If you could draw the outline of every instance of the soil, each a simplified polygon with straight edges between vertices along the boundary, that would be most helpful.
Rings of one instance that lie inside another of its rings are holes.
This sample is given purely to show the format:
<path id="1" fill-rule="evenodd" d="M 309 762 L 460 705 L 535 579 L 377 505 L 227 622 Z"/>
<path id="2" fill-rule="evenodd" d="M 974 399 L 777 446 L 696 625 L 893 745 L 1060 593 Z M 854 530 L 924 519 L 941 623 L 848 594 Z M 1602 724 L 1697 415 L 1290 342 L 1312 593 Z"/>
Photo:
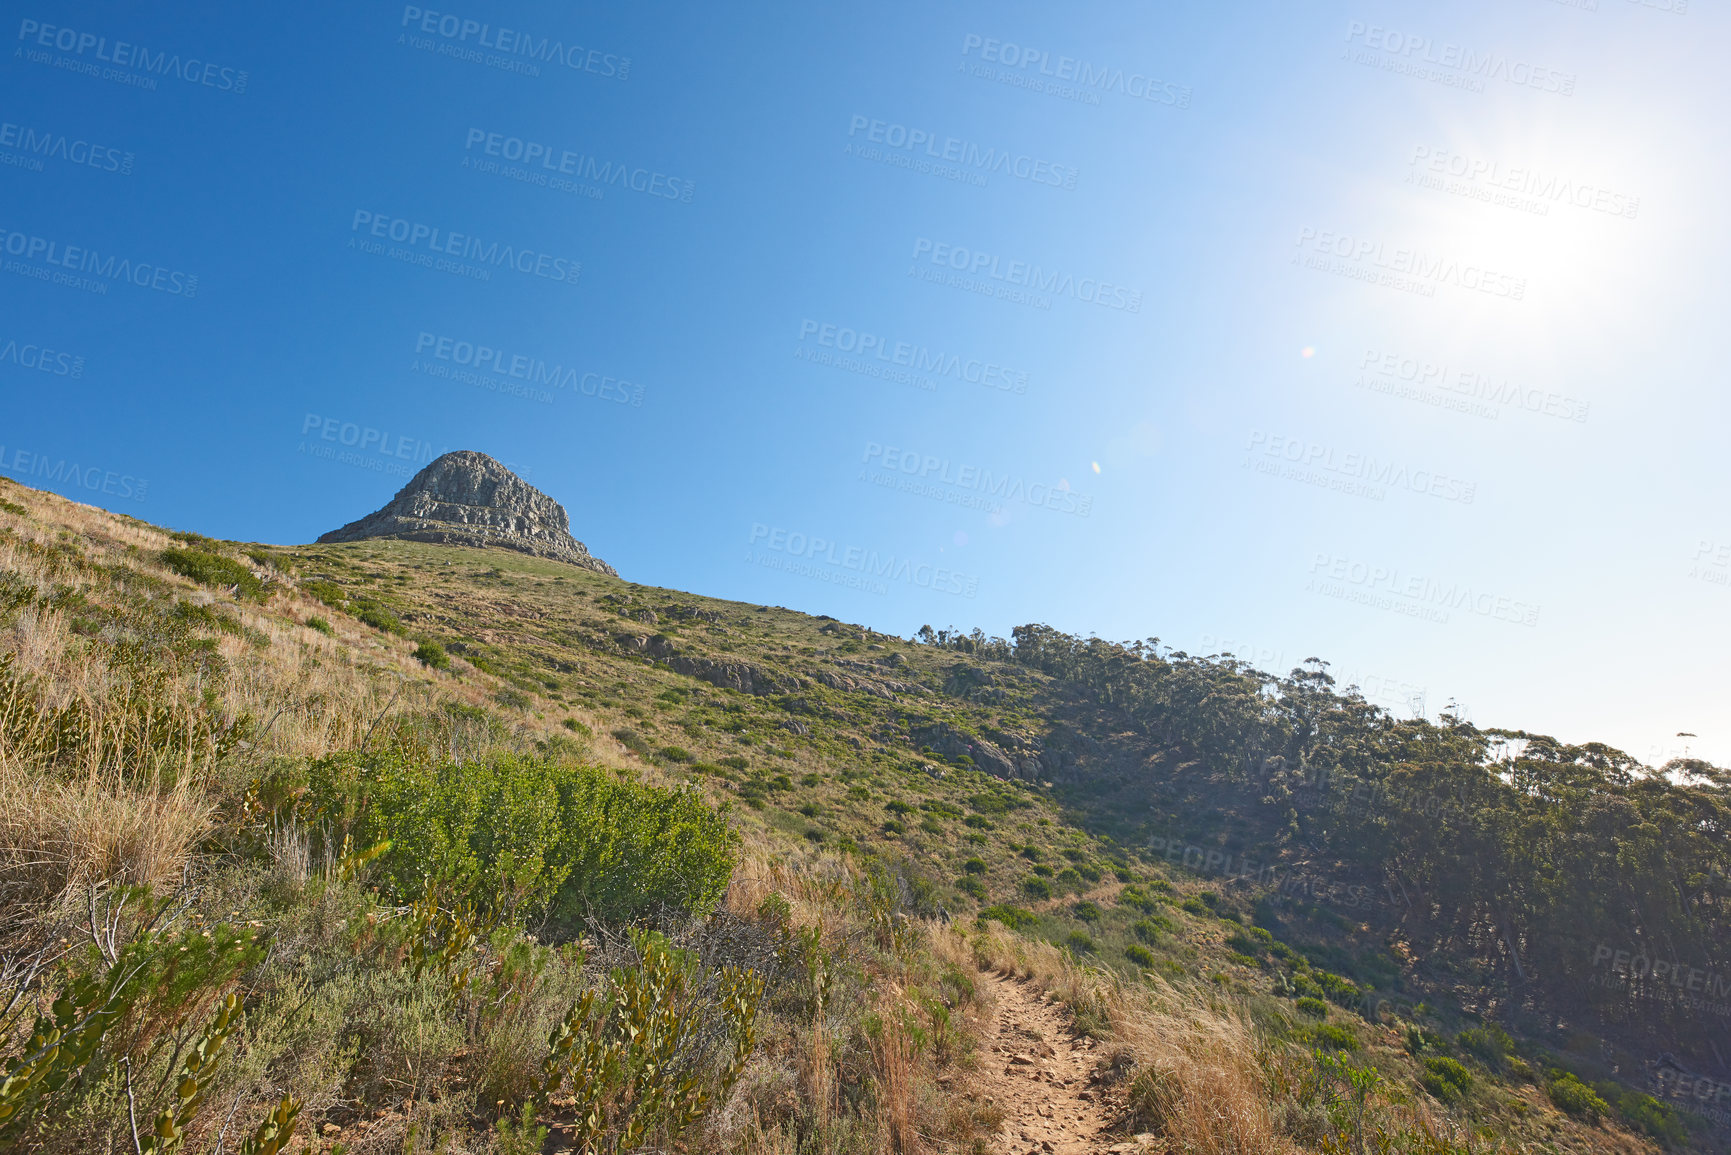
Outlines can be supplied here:
<path id="1" fill-rule="evenodd" d="M 995 1012 L 980 1041 L 978 1073 L 969 1076 L 975 1097 L 1002 1108 L 1004 1121 L 996 1147 L 1007 1155 L 1122 1155 L 1143 1150 L 1146 1136 L 1130 1136 L 1123 1130 L 1121 1092 L 1111 1088 L 1101 1062 L 1103 1056 L 1096 1040 L 1075 1033 L 1067 1009 L 1049 999 L 1035 984 L 1005 975 L 993 975 L 989 987 L 996 1000 Z"/>

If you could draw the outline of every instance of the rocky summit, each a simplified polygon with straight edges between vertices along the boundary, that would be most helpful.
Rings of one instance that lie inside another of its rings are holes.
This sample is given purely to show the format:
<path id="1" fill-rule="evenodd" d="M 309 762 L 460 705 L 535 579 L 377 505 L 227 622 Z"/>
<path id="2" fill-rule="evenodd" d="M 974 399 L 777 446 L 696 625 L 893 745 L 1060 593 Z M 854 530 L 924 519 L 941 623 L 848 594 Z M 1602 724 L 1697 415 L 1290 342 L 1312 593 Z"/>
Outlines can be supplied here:
<path id="1" fill-rule="evenodd" d="M 446 453 L 427 465 L 384 508 L 318 538 L 319 543 L 349 542 L 367 539 L 399 539 L 447 545 L 509 549 L 616 576 L 614 568 L 591 555 L 585 545 L 570 534 L 567 512 L 557 501 L 522 480 L 496 459 L 479 452 L 463 450 Z"/>

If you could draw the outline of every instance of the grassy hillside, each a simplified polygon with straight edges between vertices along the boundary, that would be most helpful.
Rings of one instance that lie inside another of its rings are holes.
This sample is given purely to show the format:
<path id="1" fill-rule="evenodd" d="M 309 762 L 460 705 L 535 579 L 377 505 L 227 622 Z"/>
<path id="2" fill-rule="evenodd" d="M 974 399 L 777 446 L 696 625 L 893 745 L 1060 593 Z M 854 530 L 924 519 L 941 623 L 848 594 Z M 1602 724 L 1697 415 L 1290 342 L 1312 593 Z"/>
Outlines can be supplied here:
<path id="1" fill-rule="evenodd" d="M 289 547 L 210 542 L 0 482 L 0 995 L 9 1080 L 0 1093 L 0 1143 L 37 1151 L 268 1148 L 293 1117 L 287 1150 L 1008 1151 L 1007 1103 L 978 1089 L 994 972 L 1022 975 L 1063 1000 L 1074 1030 L 1098 1040 L 1093 1084 L 1115 1130 L 1083 1151 L 1123 1142 L 1152 1151 L 1721 1151 L 1731 1080 L 1711 996 L 1723 949 L 1725 783 L 1712 767 L 1681 767 L 1683 785 L 1532 737 L 1396 722 L 1331 687 L 1318 667 L 1276 680 L 1234 664 L 1086 642 L 1030 627 L 1011 641 L 929 632 L 911 641 L 832 619 L 657 589 L 513 553 L 391 542 Z M 1615 928 L 1623 905 L 1581 913 L 1557 854 L 1512 867 L 1508 848 L 1568 843 L 1576 805 L 1593 814 L 1650 925 L 1687 938 L 1680 1003 L 1623 980 L 1640 937 L 1597 930 L 1608 952 L 1544 945 L 1588 914 Z M 1427 799 L 1460 769 L 1472 813 L 1504 823 L 1481 845 L 1421 845 L 1447 821 Z M 1457 880 L 1453 860 L 1492 865 L 1520 886 Z M 1644 831 L 1670 852 L 1663 867 L 1623 832 Z"/>

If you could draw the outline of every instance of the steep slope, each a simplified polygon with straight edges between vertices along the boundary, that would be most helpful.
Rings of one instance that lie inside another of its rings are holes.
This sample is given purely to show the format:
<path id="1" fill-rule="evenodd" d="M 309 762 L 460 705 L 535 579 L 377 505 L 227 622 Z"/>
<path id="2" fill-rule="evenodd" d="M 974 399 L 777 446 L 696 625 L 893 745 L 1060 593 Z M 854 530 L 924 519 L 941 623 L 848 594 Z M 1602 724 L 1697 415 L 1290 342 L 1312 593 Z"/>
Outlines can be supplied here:
<path id="1" fill-rule="evenodd" d="M 717 1148 L 777 1150 L 772 1135 L 828 1135 L 826 1150 L 871 1150 L 913 1126 L 935 1148 L 1023 1150 L 1050 1141 L 1164 1150 L 1162 1135 L 1199 1135 L 1222 1121 L 1285 1150 L 1316 1150 L 1360 1121 L 1443 1137 L 1374 1150 L 1467 1150 L 1464 1127 L 1534 1150 L 1651 1151 L 1634 1129 L 1714 1150 L 1712 1050 L 1671 1046 L 1668 1066 L 1572 1016 L 1546 1025 L 1504 999 L 1505 978 L 1475 962 L 1471 945 L 1434 952 L 1363 861 L 1322 840 L 1291 836 L 1280 765 L 1251 775 L 1078 667 L 1057 662 L 1049 635 L 1021 634 L 1017 645 L 942 633 L 911 641 L 831 619 L 649 587 L 521 551 L 385 538 L 284 547 L 208 542 L 8 486 L 0 520 L 7 632 L 5 763 L 25 768 L 36 755 L 17 704 L 84 701 L 110 734 L 129 734 L 133 653 L 155 662 L 150 701 L 188 740 L 173 758 L 228 786 L 183 805 L 193 832 L 240 823 L 225 855 L 264 854 L 273 878 L 285 869 L 267 824 L 303 814 L 308 762 L 336 752 L 444 751 L 453 757 L 573 755 L 632 781 L 692 789 L 724 806 L 746 849 L 723 909 L 753 926 L 806 925 L 825 943 L 830 994 L 768 1025 L 765 1046 L 706 1140 Z M 448 1071 L 403 1101 L 383 1099 L 387 1068 L 369 1059 L 310 1109 L 335 1140 L 400 1143 L 424 1112 L 477 1108 L 474 1051 L 453 1042 Z M 1065 1059 L 1055 1081 L 1001 1073 L 1018 1023 Z M 1380 1083 L 1356 1108 L 1343 1069 L 1374 1069 Z M 198 854 L 156 860 L 151 878 L 166 883 Z M 1227 692 L 1217 686 L 1183 717 L 1205 719 Z M 121 744 L 84 748 L 79 765 L 126 752 Z M 550 1023 L 526 1032 L 530 1066 Z M 1301 833 L 1314 816 L 1297 795 Z"/>

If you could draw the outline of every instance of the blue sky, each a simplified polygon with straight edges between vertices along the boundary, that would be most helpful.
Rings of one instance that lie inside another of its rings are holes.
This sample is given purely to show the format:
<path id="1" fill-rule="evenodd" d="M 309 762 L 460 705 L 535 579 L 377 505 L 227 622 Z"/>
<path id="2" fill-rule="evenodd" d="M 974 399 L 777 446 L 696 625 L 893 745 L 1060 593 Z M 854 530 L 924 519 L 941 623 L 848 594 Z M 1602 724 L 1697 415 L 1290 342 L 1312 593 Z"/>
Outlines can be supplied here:
<path id="1" fill-rule="evenodd" d="M 1436 6 L 1366 1 L 1295 6 L 946 6 L 767 7 L 743 18 L 694 5 L 334 6 L 146 12 L 125 4 L 25 5 L 0 68 L 0 472 L 156 522 L 244 540 L 303 542 L 382 505 L 430 455 L 452 447 L 491 452 L 567 506 L 577 536 L 632 580 L 825 613 L 909 635 L 925 622 L 1004 633 L 1022 621 L 1243 657 L 1282 671 L 1315 654 L 1400 714 L 1458 703 L 1477 722 L 1613 742 L 1650 761 L 1690 750 L 1731 761 L 1723 672 L 1731 628 L 1731 525 L 1722 447 L 1725 428 L 1725 16 L 1687 0 L 1544 0 Z"/>

